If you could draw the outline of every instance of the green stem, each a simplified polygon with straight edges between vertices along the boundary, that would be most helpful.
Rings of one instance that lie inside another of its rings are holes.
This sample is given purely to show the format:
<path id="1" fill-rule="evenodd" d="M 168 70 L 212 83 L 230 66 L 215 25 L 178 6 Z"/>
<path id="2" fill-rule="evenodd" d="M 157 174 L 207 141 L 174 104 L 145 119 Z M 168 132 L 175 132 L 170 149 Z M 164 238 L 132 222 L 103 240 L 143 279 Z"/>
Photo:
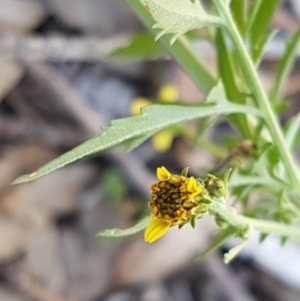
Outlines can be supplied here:
<path id="1" fill-rule="evenodd" d="M 216 83 L 216 76 L 212 72 L 199 57 L 192 48 L 190 44 L 187 39 L 183 36 L 179 37 L 176 41 L 172 46 L 170 44 L 172 36 L 168 35 L 165 35 L 159 39 L 159 40 L 167 50 L 176 60 L 183 68 L 200 88 L 207 94 Z M 141 4 L 139 0 L 126 0 L 127 4 L 131 7 L 150 31 L 155 35 L 156 33 L 154 29 L 152 28 L 155 22 L 149 13 Z"/>
<path id="2" fill-rule="evenodd" d="M 234 208 L 227 207 L 224 203 L 217 201 L 213 201 L 209 209 L 211 214 L 218 214 L 232 226 L 236 227 L 247 224 L 253 227 L 253 229 L 257 230 L 263 233 L 271 233 L 281 235 L 300 242 L 300 228 L 281 224 L 274 222 L 255 219 L 247 217 L 242 215 L 238 215 Z"/>
<path id="3" fill-rule="evenodd" d="M 224 0 L 213 0 L 220 14 L 224 20 L 228 30 L 240 56 L 242 66 L 248 79 L 249 85 L 256 100 L 258 106 L 261 111 L 273 141 L 277 148 L 288 173 L 292 186 L 296 188 L 300 193 L 300 180 L 299 171 L 288 148 L 286 147 L 284 137 L 275 115 L 260 81 L 254 65 L 235 24 L 231 15 L 229 7 Z"/>

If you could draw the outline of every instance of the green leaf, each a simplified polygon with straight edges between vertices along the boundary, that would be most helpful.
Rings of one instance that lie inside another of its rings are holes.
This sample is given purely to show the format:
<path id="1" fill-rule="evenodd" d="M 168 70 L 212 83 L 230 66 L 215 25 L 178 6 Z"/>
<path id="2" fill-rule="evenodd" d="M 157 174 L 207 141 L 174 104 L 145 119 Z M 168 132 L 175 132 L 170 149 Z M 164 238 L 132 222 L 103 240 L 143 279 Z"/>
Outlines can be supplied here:
<path id="1" fill-rule="evenodd" d="M 282 182 L 276 181 L 272 178 L 268 176 L 256 175 L 248 175 L 237 172 L 239 171 L 234 170 L 231 175 L 229 182 L 229 187 L 232 188 L 243 186 L 248 186 L 246 187 L 253 186 L 266 186 L 280 188 L 286 188 Z"/>
<path id="2" fill-rule="evenodd" d="M 125 149 L 126 147 L 127 152 L 129 152 L 133 150 L 139 146 L 152 136 L 156 132 L 150 132 L 150 133 L 143 135 L 135 137 L 131 139 L 125 141 L 124 143 Z"/>
<path id="3" fill-rule="evenodd" d="M 13 182 L 16 184 L 31 181 L 84 157 L 112 147 L 124 142 L 124 141 L 152 133 L 152 134 L 170 126 L 195 119 L 218 114 L 226 115 L 235 113 L 252 114 L 260 116 L 260 112 L 254 108 L 242 105 L 233 104 L 226 99 L 224 89 L 221 81 L 211 92 L 208 96 L 207 102 L 197 105 L 153 105 L 142 107 L 142 114 L 140 115 L 112 121 L 111 126 L 103 129 L 101 133 L 70 151 L 51 161 L 34 172 L 20 177 Z"/>
<path id="4" fill-rule="evenodd" d="M 277 32 L 278 31 L 274 30 L 269 33 L 267 33 L 263 35 L 258 39 L 253 56 L 254 63 L 256 64 L 256 67 L 258 67 L 261 61 L 264 49 L 268 42 L 274 37 Z"/>
<path id="5" fill-rule="evenodd" d="M 230 168 L 226 170 L 223 177 L 224 184 L 226 193 L 227 196 L 228 193 L 228 185 L 230 173 L 232 172 L 232 168 Z"/>
<path id="6" fill-rule="evenodd" d="M 236 229 L 233 227 L 229 226 L 229 227 L 222 231 L 219 235 L 215 237 L 208 247 L 196 257 L 196 261 L 199 261 L 204 259 L 210 254 L 218 249 L 228 240 L 228 238 L 232 236 L 236 233 Z"/>
<path id="7" fill-rule="evenodd" d="M 206 62 L 197 55 L 186 37 L 184 36 L 179 37 L 174 44 L 170 47 L 171 39 L 170 35 L 164 35 L 159 41 L 174 58 L 183 68 L 187 73 L 203 91 L 206 95 L 213 87 L 216 83 L 216 77 L 211 67 L 207 66 Z M 154 35 L 156 34 L 156 30 L 152 28 L 155 22 L 147 10 L 142 5 L 139 0 L 126 0 L 127 3 L 139 17 L 141 20 Z"/>
<path id="8" fill-rule="evenodd" d="M 225 36 L 221 30 L 217 30 L 216 39 L 218 65 L 218 68 L 220 77 L 225 87 L 226 93 L 229 99 L 237 103 L 243 103 L 244 101 L 239 90 L 236 80 L 236 73 L 233 66 L 233 60 L 228 46 L 226 42 Z M 230 120 L 241 133 L 243 137 L 250 139 L 252 138 L 252 133 L 249 126 L 246 116 L 238 114 L 230 117 Z"/>
<path id="9" fill-rule="evenodd" d="M 297 114 L 297 115 L 290 119 L 288 123 L 285 125 L 284 129 L 284 133 L 285 143 L 287 147 L 290 151 L 294 151 L 300 138 L 300 130 L 299 132 L 300 126 L 300 113 Z M 276 167 L 277 172 L 282 178 L 286 178 L 286 170 L 284 165 L 282 161 L 278 161 L 278 163 Z"/>
<path id="10" fill-rule="evenodd" d="M 252 13 L 250 15 L 248 29 L 250 33 L 251 46 L 251 50 L 252 58 L 258 58 L 261 52 L 261 48 L 264 46 L 266 38 L 266 31 L 275 12 L 279 4 L 279 0 L 267 0 L 269 1 L 262 0 L 258 0 L 254 5 Z"/>
<path id="11" fill-rule="evenodd" d="M 145 217 L 141 220 L 134 226 L 126 229 L 122 229 L 116 228 L 112 229 L 108 229 L 98 232 L 98 234 L 96 236 L 108 238 L 120 238 L 129 236 L 134 235 L 144 230 L 149 222 L 150 222 L 151 218 L 152 217 L 148 216 L 146 217 Z"/>
<path id="12" fill-rule="evenodd" d="M 207 14 L 204 10 L 200 2 L 198 1 L 193 2 L 189 0 L 140 0 L 144 8 L 146 9 L 156 22 L 156 24 L 152 27 L 160 30 L 156 36 L 156 40 L 166 34 L 175 34 L 171 41 L 172 45 L 178 37 L 187 31 L 205 26 L 219 26 L 223 24 L 222 20 L 218 17 Z"/>
<path id="13" fill-rule="evenodd" d="M 287 147 L 292 151 L 296 148 L 298 141 L 299 143 L 300 134 L 300 130 L 299 132 L 300 126 L 300 111 L 297 115 L 290 119 L 284 129 L 284 136 L 286 144 Z"/>
<path id="14" fill-rule="evenodd" d="M 240 252 L 245 246 L 246 245 L 248 241 L 246 240 L 241 243 L 228 251 L 228 252 L 224 254 L 223 259 L 224 263 L 227 264 L 231 262 Z"/>
<path id="15" fill-rule="evenodd" d="M 282 89 L 290 72 L 295 60 L 295 55 L 300 39 L 300 28 L 294 35 L 287 46 L 284 54 L 281 59 L 279 63 L 278 70 L 276 74 L 275 82 L 274 82 L 270 95 L 272 102 L 276 103 L 280 100 Z"/>
<path id="16" fill-rule="evenodd" d="M 223 83 L 228 96 L 231 99 L 235 102 L 239 102 L 240 97 L 240 93 L 236 83 L 232 60 L 230 53 L 229 47 L 227 46 L 225 38 L 222 31 L 218 28 L 216 36 L 217 56 L 218 64 L 218 68 L 220 75 L 220 77 Z"/>
<path id="17" fill-rule="evenodd" d="M 244 36 L 245 36 L 246 30 L 246 24 L 247 20 L 246 15 L 247 1 L 245 0 L 232 0 L 231 3 L 232 10 L 233 16 L 235 20 L 237 26 L 241 35 Z"/>
<path id="18" fill-rule="evenodd" d="M 116 49 L 110 53 L 109 57 L 122 57 L 135 59 L 144 59 L 148 58 L 155 59 L 159 58 L 163 56 L 164 52 L 163 48 L 159 44 L 154 41 L 152 34 L 147 32 L 148 33 L 144 33 L 138 34 L 132 37 L 132 39 L 128 41 L 128 45 Z"/>
<path id="19" fill-rule="evenodd" d="M 218 118 L 214 117 L 206 117 L 201 119 L 198 124 L 196 133 L 195 137 L 195 141 L 197 145 L 200 145 L 200 142 L 203 138 L 204 134 L 208 131 L 218 122 Z"/>

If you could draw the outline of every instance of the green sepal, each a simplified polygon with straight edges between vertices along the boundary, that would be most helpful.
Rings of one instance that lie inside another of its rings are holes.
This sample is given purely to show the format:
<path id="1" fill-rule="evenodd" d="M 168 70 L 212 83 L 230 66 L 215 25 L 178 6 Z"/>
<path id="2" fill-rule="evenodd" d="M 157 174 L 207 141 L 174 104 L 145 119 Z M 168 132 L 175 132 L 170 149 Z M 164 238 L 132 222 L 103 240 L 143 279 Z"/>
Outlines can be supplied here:
<path id="1" fill-rule="evenodd" d="M 197 228 L 196 227 L 196 217 L 192 217 L 190 221 L 190 223 L 193 229 Z"/>
<path id="2" fill-rule="evenodd" d="M 186 177 L 187 177 L 189 169 L 189 167 L 186 167 L 182 170 L 181 175 L 181 176 Z"/>
<path id="3" fill-rule="evenodd" d="M 180 230 L 185 224 L 185 223 L 178 225 L 178 229 Z"/>
<path id="4" fill-rule="evenodd" d="M 204 181 L 204 183 L 205 187 L 209 194 L 212 199 L 218 199 L 222 198 L 226 196 L 225 186 L 223 180 L 222 180 L 218 178 L 213 175 L 208 174 L 208 176 Z"/>

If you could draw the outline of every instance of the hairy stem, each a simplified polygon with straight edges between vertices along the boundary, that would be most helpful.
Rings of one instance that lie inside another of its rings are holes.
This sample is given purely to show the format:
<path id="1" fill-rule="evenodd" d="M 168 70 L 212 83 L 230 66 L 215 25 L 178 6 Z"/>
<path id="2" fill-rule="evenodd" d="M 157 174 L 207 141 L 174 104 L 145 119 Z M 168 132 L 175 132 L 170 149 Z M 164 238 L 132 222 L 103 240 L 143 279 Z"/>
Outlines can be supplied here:
<path id="1" fill-rule="evenodd" d="M 286 225 L 275 222 L 260 220 L 247 217 L 242 215 L 238 215 L 234 208 L 227 207 L 223 202 L 213 201 L 209 209 L 212 214 L 218 214 L 232 226 L 237 227 L 245 224 L 249 225 L 253 227 L 253 229 L 257 230 L 263 233 L 271 233 L 280 235 L 288 237 L 293 240 L 300 241 L 300 228 Z"/>

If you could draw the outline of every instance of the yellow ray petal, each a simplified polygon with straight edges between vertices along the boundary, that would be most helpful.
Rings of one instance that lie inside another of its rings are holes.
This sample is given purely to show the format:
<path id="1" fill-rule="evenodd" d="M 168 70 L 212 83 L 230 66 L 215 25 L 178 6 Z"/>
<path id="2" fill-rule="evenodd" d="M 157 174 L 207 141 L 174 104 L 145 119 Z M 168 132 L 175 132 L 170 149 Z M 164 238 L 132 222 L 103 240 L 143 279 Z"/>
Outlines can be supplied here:
<path id="1" fill-rule="evenodd" d="M 158 179 L 161 181 L 165 181 L 171 178 L 171 174 L 163 165 L 162 167 L 158 167 L 157 170 L 156 174 Z"/>
<path id="2" fill-rule="evenodd" d="M 145 230 L 144 236 L 144 240 L 149 243 L 151 243 L 155 241 L 165 234 L 169 228 L 170 226 L 171 225 L 163 220 L 164 219 L 158 218 L 152 218 L 152 219 L 148 225 L 147 226 Z"/>
<path id="3" fill-rule="evenodd" d="M 194 177 L 190 177 L 188 182 L 187 185 L 187 190 L 192 193 L 196 195 L 201 193 L 202 192 L 202 188 L 198 185 Z"/>

